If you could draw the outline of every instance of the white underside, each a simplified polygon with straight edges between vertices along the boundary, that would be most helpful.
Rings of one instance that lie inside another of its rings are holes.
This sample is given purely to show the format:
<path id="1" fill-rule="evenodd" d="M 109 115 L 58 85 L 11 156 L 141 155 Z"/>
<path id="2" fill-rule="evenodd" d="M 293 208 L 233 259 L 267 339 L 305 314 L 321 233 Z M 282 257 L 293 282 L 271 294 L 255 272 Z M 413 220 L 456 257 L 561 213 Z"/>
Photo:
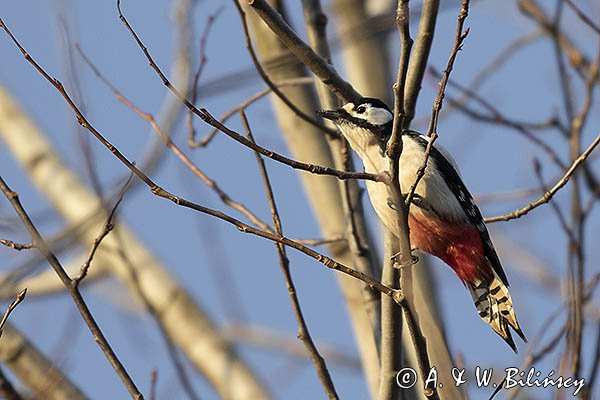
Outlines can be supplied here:
<path id="1" fill-rule="evenodd" d="M 422 197 L 437 213 L 449 221 L 468 221 L 467 217 L 455 196 L 450 190 L 438 172 L 436 163 L 430 157 L 425 172 L 416 189 L 415 193 Z M 380 145 L 372 135 L 364 134 L 364 129 L 354 129 L 356 135 L 346 135 L 352 148 L 357 152 L 363 161 L 364 167 L 366 172 L 377 174 L 389 170 L 389 159 L 383 155 Z M 400 184 L 402 193 L 407 194 L 416 179 L 418 169 L 423 165 L 425 154 L 424 148 L 408 135 L 403 135 L 403 148 L 400 160 Z M 397 216 L 392 208 L 388 206 L 389 192 L 387 186 L 383 183 L 371 181 L 367 181 L 366 185 L 373 206 L 386 228 L 397 234 Z M 456 165 L 446 150 L 435 144 L 433 145 L 446 157 L 452 165 Z M 414 206 L 410 210 L 416 217 L 424 211 Z"/>

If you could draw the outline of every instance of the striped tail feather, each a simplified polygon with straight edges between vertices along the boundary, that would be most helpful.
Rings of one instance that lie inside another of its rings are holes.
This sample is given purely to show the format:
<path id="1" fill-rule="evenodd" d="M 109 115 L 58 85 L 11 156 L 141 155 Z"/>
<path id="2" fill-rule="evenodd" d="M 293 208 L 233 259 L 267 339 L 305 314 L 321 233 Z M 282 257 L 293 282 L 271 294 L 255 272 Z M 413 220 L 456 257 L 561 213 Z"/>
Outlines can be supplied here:
<path id="1" fill-rule="evenodd" d="M 492 282 L 481 280 L 466 283 L 469 289 L 480 317 L 493 328 L 494 331 L 505 340 L 508 345 L 517 353 L 517 348 L 512 338 L 509 326 L 526 342 L 528 342 L 518 323 L 514 311 L 510 294 L 506 286 L 494 271 Z"/>

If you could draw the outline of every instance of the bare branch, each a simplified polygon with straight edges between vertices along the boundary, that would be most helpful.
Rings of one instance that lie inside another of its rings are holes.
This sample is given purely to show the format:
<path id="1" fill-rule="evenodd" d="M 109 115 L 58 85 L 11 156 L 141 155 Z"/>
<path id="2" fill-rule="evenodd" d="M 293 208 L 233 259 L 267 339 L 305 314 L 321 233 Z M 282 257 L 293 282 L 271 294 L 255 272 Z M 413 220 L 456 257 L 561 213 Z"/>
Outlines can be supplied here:
<path id="1" fill-rule="evenodd" d="M 123 225 L 114 232 L 123 236 L 121 241 L 126 243 L 127 253 L 134 261 L 135 273 L 143 284 L 139 289 L 142 296 L 138 296 L 137 285 L 132 279 L 130 268 L 115 252 L 100 250 L 95 259 L 96 266 L 90 273 L 101 270 L 115 275 L 134 295 L 148 300 L 156 310 L 160 310 L 158 316 L 170 340 L 177 344 L 197 369 L 204 375 L 219 394 L 242 398 L 270 398 L 268 391 L 255 373 L 229 342 L 224 340 L 218 328 L 203 308 L 170 274 L 166 266 L 158 261 L 150 249 L 142 244 L 139 239 Z M 78 240 L 86 244 L 94 240 L 100 223 L 97 214 L 101 201 L 84 187 L 75 174 L 70 171 L 60 159 L 42 132 L 9 97 L 0 91 L 1 108 L 0 135 L 8 147 L 27 171 L 35 185 L 46 195 L 64 218 L 72 225 L 85 228 L 78 232 Z M 119 248 L 114 235 L 105 238 L 112 248 Z M 48 173 L 52 174 L 53 180 L 47 180 Z M 306 174 L 318 180 L 316 176 Z M 72 207 L 75 202 L 79 207 Z M 83 282 L 89 281 L 90 275 Z M 199 347 L 205 350 L 199 352 Z"/>
<path id="2" fill-rule="evenodd" d="M 276 247 L 279 259 L 280 267 L 282 271 L 298 327 L 298 338 L 303 342 L 317 373 L 325 392 L 330 399 L 338 399 L 338 396 L 324 359 L 319 353 L 312 339 L 297 297 L 296 289 L 291 276 L 289 261 L 285 247 L 281 244 L 277 242 Z M 255 153 L 267 199 L 270 207 L 275 233 L 281 236 L 283 235 L 281 221 L 270 180 L 264 161 L 259 153 Z M 240 115 L 249 140 L 255 142 L 247 119 L 245 113 L 241 110 Z"/>
<path id="3" fill-rule="evenodd" d="M 569 62 L 576 71 L 581 74 L 590 67 L 591 63 L 589 59 L 575 46 L 570 38 L 568 38 L 564 32 L 556 30 L 552 20 L 546 15 L 544 10 L 537 4 L 535 0 L 518 0 L 517 3 L 521 11 L 527 16 L 536 21 L 546 34 L 550 36 L 555 35 L 563 52 L 567 54 Z"/>
<path id="4" fill-rule="evenodd" d="M 100 233 L 98 235 L 94 240 L 92 246 L 86 259 L 82 265 L 79 273 L 73 280 L 74 286 L 79 286 L 81 282 L 87 275 L 93 259 L 104 238 L 112 231 L 114 227 L 113 223 L 117 209 L 121 203 L 132 179 L 133 175 L 131 174 L 123 186 L 117 200 L 108 215 Z"/>
<path id="5" fill-rule="evenodd" d="M 22 244 L 14 242 L 10 240 L 4 239 L 0 239 L 0 244 L 1 244 L 8 247 L 18 251 L 25 250 L 33 248 L 33 243 Z"/>
<path id="6" fill-rule="evenodd" d="M 422 2 L 419 26 L 412 55 L 408 66 L 406 83 L 404 101 L 404 108 L 405 114 L 404 119 L 403 128 L 408 128 L 415 115 L 415 110 L 417 101 L 427 64 L 431 47 L 433 41 L 435 28 L 439 7 L 439 0 L 427 0 Z"/>
<path id="7" fill-rule="evenodd" d="M 112 349 L 92 315 L 73 280 L 68 276 L 60 263 L 47 244 L 41 236 L 19 201 L 18 194 L 10 189 L 6 184 L 2 177 L 0 177 L 0 189 L 8 199 L 32 237 L 34 245 L 38 251 L 42 254 L 53 268 L 67 289 L 94 338 L 117 374 L 121 379 L 133 399 L 144 399 L 142 395 Z"/>
<path id="8" fill-rule="evenodd" d="M 326 84 L 337 97 L 347 102 L 355 101 L 362 96 L 346 81 L 341 78 L 330 64 L 320 56 L 297 36 L 291 28 L 275 10 L 264 0 L 248 0 L 248 3 L 294 55 L 316 75 L 322 82 Z"/>
<path id="9" fill-rule="evenodd" d="M 453 101 L 452 104 L 471 117 L 481 121 L 486 122 L 503 125 L 512 129 L 519 133 L 546 152 L 550 159 L 560 167 L 566 170 L 566 166 L 554 150 L 546 143 L 529 130 L 533 128 L 530 124 L 512 120 L 504 115 L 488 101 L 470 89 L 454 81 L 448 81 L 449 85 L 458 89 L 464 93 L 470 100 L 474 100 L 491 114 L 491 118 L 483 117 L 478 113 Z M 563 133 L 563 127 L 558 119 L 551 118 L 543 125 L 548 125 L 555 124 Z M 441 76 L 437 71 L 430 69 L 431 73 L 435 76 Z"/>
<path id="10" fill-rule="evenodd" d="M 230 118 L 243 110 L 245 111 L 248 107 L 272 92 L 271 88 L 267 87 L 247 99 L 220 116 L 219 120 L 224 124 Z M 291 86 L 313 84 L 313 78 L 307 77 L 300 77 L 277 82 L 276 86 L 280 88 Z M 196 147 L 204 147 L 208 145 L 219 131 L 217 128 L 212 128 L 204 137 L 196 142 Z"/>
<path id="11" fill-rule="evenodd" d="M 573 0 L 565 0 L 565 1 L 571 8 L 579 18 L 597 33 L 600 34 L 600 27 L 595 23 L 582 11 L 571 1 Z"/>
<path id="12" fill-rule="evenodd" d="M 234 0 L 234 3 L 240 16 L 245 37 L 246 47 L 249 53 L 257 71 L 263 80 L 275 95 L 301 119 L 330 135 L 337 137 L 338 133 L 337 130 L 322 124 L 321 122 L 303 112 L 285 95 L 271 79 L 262 66 L 253 48 L 247 23 L 245 14 L 238 1 Z"/>
<path id="13" fill-rule="evenodd" d="M 8 319 L 8 318 L 12 312 L 25 298 L 27 290 L 27 288 L 24 288 L 16 297 L 11 303 L 8 307 L 5 313 L 0 321 L 0 336 L 2 336 L 3 329 Z"/>
<path id="14" fill-rule="evenodd" d="M 445 94 L 445 90 L 457 55 L 462 48 L 462 44 L 469 32 L 469 28 L 463 31 L 464 21 L 468 15 L 469 5 L 469 0 L 462 0 L 462 4 L 458 19 L 454 44 L 441 80 L 439 84 L 438 94 L 437 94 L 432 111 L 432 115 L 427 132 L 428 142 L 425 151 L 425 156 L 422 164 L 417 171 L 415 181 L 412 185 L 406 197 L 405 202 L 406 207 L 410 207 L 411 202 L 417 187 L 425 172 L 433 145 L 438 138 L 437 129 L 439 115 L 442 107 Z"/>
<path id="15" fill-rule="evenodd" d="M 207 61 L 206 52 L 206 46 L 209 34 L 214 23 L 217 17 L 220 15 L 224 8 L 224 6 L 220 6 L 215 12 L 207 17 L 206 24 L 203 33 L 201 34 L 199 47 L 200 59 L 199 64 L 193 77 L 191 93 L 192 93 L 191 103 L 196 104 L 198 93 L 198 87 L 199 79 L 203 71 Z M 193 115 L 191 111 L 188 111 L 186 118 L 186 123 L 188 127 L 188 146 L 192 148 L 201 146 L 202 141 L 198 142 L 196 140 L 196 131 L 193 125 Z"/>
<path id="16" fill-rule="evenodd" d="M 307 359 L 307 354 L 305 346 L 297 341 L 297 337 L 276 332 L 262 327 L 248 326 L 238 324 L 234 324 L 225 328 L 225 335 L 232 340 L 253 346 L 268 351 L 272 351 L 294 357 L 303 359 Z M 356 355 L 344 351 L 331 344 L 325 343 L 318 343 L 318 347 L 323 357 L 331 364 L 348 369 L 355 372 L 360 372 L 362 368 L 360 360 Z"/>
<path id="17" fill-rule="evenodd" d="M 281 243 L 294 248 L 304 253 L 330 268 L 359 279 L 371 287 L 399 301 L 402 297 L 401 293 L 386 286 L 366 275 L 351 268 L 339 263 L 328 257 L 291 240 L 291 239 L 254 228 L 224 213 L 208 208 L 172 194 L 155 183 L 129 160 L 97 130 L 90 124 L 70 98 L 59 81 L 47 74 L 17 41 L 0 18 L 0 28 L 4 29 L 29 62 L 48 80 L 65 99 L 76 115 L 79 122 L 97 138 L 111 153 L 148 186 L 153 194 L 171 201 L 177 205 L 210 215 L 236 226 L 241 232 L 248 233 Z M 341 176 L 336 173 L 331 173 L 339 177 L 343 176 L 347 178 L 360 175 L 356 173 L 347 173 L 343 171 L 339 171 Z M 273 158 L 273 153 L 257 146 L 249 145 L 253 149 L 261 154 L 265 151 Z M 311 166 L 321 171 L 336 171 L 328 167 Z M 246 142 L 251 143 L 248 139 L 242 137 Z M 361 175 L 372 176 L 372 174 L 359 174 Z"/>
<path id="18" fill-rule="evenodd" d="M 147 49 L 126 18 L 121 11 L 120 0 L 116 0 L 120 19 L 134 38 L 136 42 L 148 60 L 151 66 L 159 76 L 163 83 L 167 87 L 185 104 L 187 108 L 204 121 L 210 125 L 217 128 L 228 136 L 262 155 L 290 166 L 293 168 L 307 171 L 315 174 L 326 175 L 332 175 L 342 179 L 360 179 L 379 180 L 380 178 L 375 175 L 364 173 L 340 171 L 327 167 L 309 164 L 290 159 L 286 157 L 257 145 L 253 143 L 238 133 L 226 127 L 218 121 L 204 108 L 197 108 L 186 99 L 170 82 L 154 61 Z M 56 80 L 43 72 L 50 82 L 54 82 Z M 22 52 L 26 54 L 20 45 L 18 45 Z"/>
<path id="19" fill-rule="evenodd" d="M 585 162 L 588 157 L 600 142 L 600 133 L 582 154 L 574 161 L 562 177 L 555 184 L 550 190 L 545 193 L 537 200 L 520 209 L 504 215 L 486 218 L 483 220 L 487 223 L 502 221 L 507 221 L 522 217 L 534 209 L 548 202 L 561 188 L 565 186 L 573 174 L 581 164 Z"/>
<path id="20" fill-rule="evenodd" d="M 222 202 L 236 210 L 248 218 L 254 224 L 264 230 L 271 231 L 271 228 L 248 209 L 245 205 L 234 200 L 223 190 L 220 187 L 217 182 L 205 175 L 183 152 L 163 130 L 158 125 L 152 115 L 143 111 L 130 101 L 123 95 L 106 79 L 92 62 L 87 57 L 78 46 L 79 52 L 87 63 L 98 77 L 105 83 L 118 99 L 138 115 L 149 123 L 156 133 L 164 140 L 167 147 L 183 162 L 185 166 L 197 176 L 210 188 L 218 195 Z"/>

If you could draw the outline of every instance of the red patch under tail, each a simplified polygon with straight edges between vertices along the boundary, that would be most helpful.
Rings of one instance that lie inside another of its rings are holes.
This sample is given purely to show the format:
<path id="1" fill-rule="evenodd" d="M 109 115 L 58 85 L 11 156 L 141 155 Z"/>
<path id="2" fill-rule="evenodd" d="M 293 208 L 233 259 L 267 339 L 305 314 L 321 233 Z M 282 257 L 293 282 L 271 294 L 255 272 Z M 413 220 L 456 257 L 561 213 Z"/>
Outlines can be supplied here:
<path id="1" fill-rule="evenodd" d="M 436 218 L 425 217 L 411 212 L 408 219 L 411 236 L 411 243 L 416 247 L 441 259 L 452 268 L 463 283 L 482 281 L 490 282 L 493 278 L 493 273 L 490 263 L 485 257 L 483 243 L 479 231 L 473 225 L 446 221 Z"/>

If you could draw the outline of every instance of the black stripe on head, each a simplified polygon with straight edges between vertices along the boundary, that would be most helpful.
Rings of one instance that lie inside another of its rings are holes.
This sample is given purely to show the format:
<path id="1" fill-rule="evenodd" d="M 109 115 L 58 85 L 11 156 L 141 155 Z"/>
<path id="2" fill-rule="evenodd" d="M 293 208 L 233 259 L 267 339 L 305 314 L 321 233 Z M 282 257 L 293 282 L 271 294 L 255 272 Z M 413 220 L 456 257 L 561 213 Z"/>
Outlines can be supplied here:
<path id="1" fill-rule="evenodd" d="M 391 113 L 392 113 L 392 111 L 386 103 L 381 100 L 376 98 L 364 97 L 362 98 L 361 98 L 355 103 L 355 107 L 362 104 L 371 104 L 373 107 L 385 109 Z"/>
<path id="2" fill-rule="evenodd" d="M 356 117 L 352 115 L 344 108 L 341 108 L 337 110 L 341 115 L 336 124 L 340 125 L 345 122 L 367 130 L 378 136 L 383 149 L 392 133 L 393 118 L 387 123 L 380 125 L 376 125 L 370 122 L 365 119 Z M 394 114 L 387 105 L 382 101 L 375 98 L 364 97 L 354 101 L 352 110 L 356 111 L 360 106 L 368 104 L 374 108 L 378 108 L 386 110 L 391 114 Z"/>

